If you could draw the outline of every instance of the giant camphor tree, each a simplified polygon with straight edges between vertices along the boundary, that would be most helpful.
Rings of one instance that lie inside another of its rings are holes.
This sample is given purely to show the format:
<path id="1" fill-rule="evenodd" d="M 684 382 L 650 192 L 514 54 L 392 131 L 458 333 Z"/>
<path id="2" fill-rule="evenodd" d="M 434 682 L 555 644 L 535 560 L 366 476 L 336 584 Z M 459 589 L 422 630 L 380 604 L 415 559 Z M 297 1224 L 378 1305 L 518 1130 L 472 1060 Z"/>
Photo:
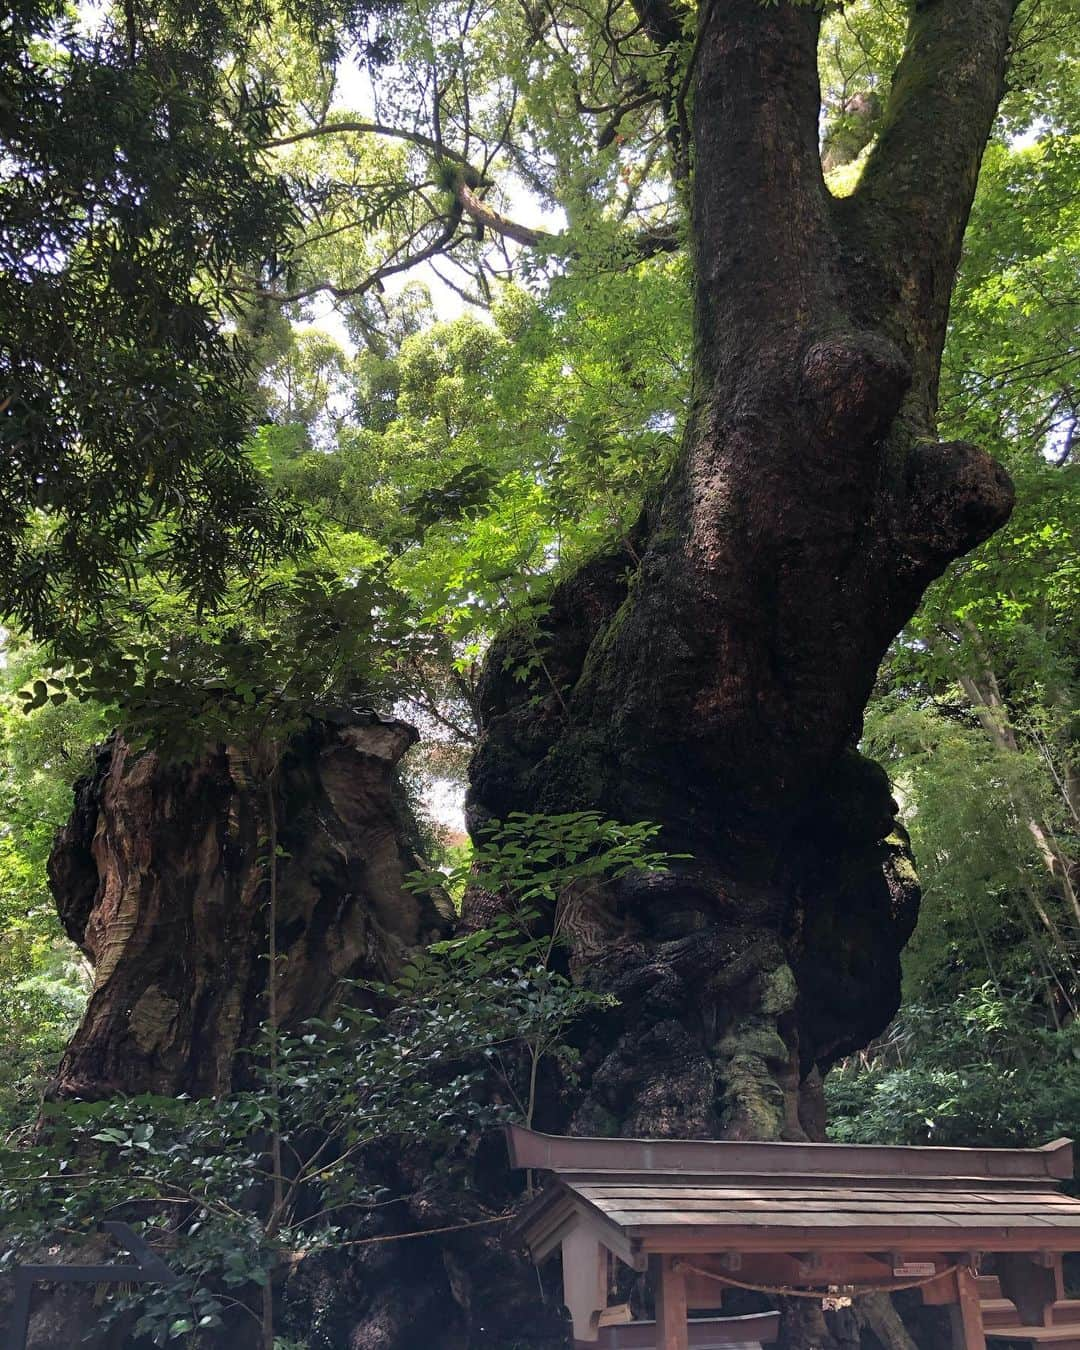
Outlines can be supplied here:
<path id="1" fill-rule="evenodd" d="M 482 731 L 470 770 L 470 826 L 517 811 L 598 810 L 616 819 L 658 821 L 668 850 L 689 855 L 668 873 L 577 894 L 561 916 L 573 970 L 620 1001 L 590 1032 L 577 1095 L 543 1104 L 539 1117 L 553 1129 L 792 1138 L 821 1133 L 820 1075 L 883 1028 L 899 1001 L 899 953 L 915 922 L 919 892 L 885 774 L 857 751 L 863 713 L 881 658 L 936 576 L 1007 520 L 1013 498 L 1007 475 L 976 446 L 937 437 L 938 384 L 951 295 L 982 159 L 1013 64 L 1025 126 L 1041 114 L 1024 92 L 1065 39 L 1053 5 L 1017 8 L 1012 0 L 927 0 L 899 13 L 856 5 L 831 17 L 854 33 L 854 68 L 822 51 L 820 7 L 746 0 L 531 3 L 291 7 L 287 16 L 191 5 L 178 22 L 148 6 L 129 5 L 79 58 L 110 61 L 152 109 L 177 97 L 170 60 L 188 25 L 209 35 L 196 97 L 237 154 L 235 217 L 249 228 L 213 261 L 211 290 L 196 240 L 166 236 L 172 344 L 187 371 L 190 316 L 174 303 L 177 276 L 195 276 L 200 320 L 228 295 L 230 341 L 266 342 L 273 315 L 329 297 L 376 352 L 396 276 L 428 263 L 466 300 L 489 304 L 500 272 L 582 286 L 683 250 L 689 264 L 693 335 L 689 406 L 680 449 L 654 478 L 639 516 L 601 551 L 564 569 L 540 610 L 511 624 L 491 648 L 477 696 Z M 46 254 L 21 246 L 31 283 L 54 290 L 129 246 L 133 204 L 120 189 L 89 214 L 80 196 L 72 236 Z M 132 502 L 116 553 L 183 522 L 190 500 L 161 492 L 152 436 L 132 435 Z M 247 373 L 210 345 L 218 406 L 250 397 Z M 55 430 L 76 463 L 96 449 L 97 424 Z M 49 528 L 32 473 L 18 508 L 42 507 L 25 539 Z M 166 164 L 175 139 L 161 110 L 148 114 Z M 824 160 L 853 169 L 842 197 L 826 184 Z M 611 401 L 633 400 L 634 357 L 626 355 L 626 390 L 611 373 Z M 16 383 L 6 414 L 37 435 Z M 566 228 L 527 223 L 541 204 L 560 209 Z M 102 219 L 119 221 L 117 249 L 97 253 Z M 351 112 L 334 81 L 360 71 Z M 179 177 L 207 185 L 205 150 Z M 216 218 L 198 197 L 194 217 L 214 235 Z M 491 896 L 467 900 L 466 919 L 482 918 Z M 199 493 L 206 447 L 191 440 Z M 161 249 L 157 220 L 134 215 Z M 168 407 L 173 393 L 157 379 L 148 387 Z M 830 74 L 824 119 L 818 67 Z M 132 174 L 156 171 L 127 152 Z"/>
<path id="2" fill-rule="evenodd" d="M 594 562 L 557 592 L 551 617 L 550 689 L 537 707 L 502 686 L 493 662 L 484 739 L 472 770 L 472 810 L 600 803 L 617 814 L 657 818 L 695 859 L 665 887 L 617 899 L 591 918 L 585 936 L 628 986 L 626 1034 L 596 1070 L 589 1121 L 646 1130 L 792 1136 L 813 1124 L 799 1109 L 800 1086 L 879 1028 L 895 1008 L 898 953 L 913 923 L 916 902 L 884 775 L 856 752 L 861 717 L 881 655 L 933 577 L 1005 519 L 1012 499 L 1006 476 L 974 446 L 938 443 L 934 434 L 937 372 L 964 224 L 1004 76 L 1010 13 L 929 6 L 914 13 L 878 139 L 852 196 L 834 201 L 823 182 L 818 134 L 818 15 L 812 8 L 752 5 L 709 8 L 700 13 L 688 83 L 687 141 L 695 316 L 693 407 L 676 467 L 637 528 L 638 565 L 629 576 L 623 558 Z M 673 41 L 677 15 L 642 11 L 657 42 Z"/>
<path id="3" fill-rule="evenodd" d="M 935 575 L 1006 519 L 1012 496 L 1005 475 L 973 445 L 937 443 L 933 415 L 951 288 L 980 161 L 1003 89 L 1012 12 L 928 6 L 914 12 L 874 143 L 852 194 L 836 200 L 824 184 L 819 137 L 818 11 L 751 4 L 684 12 L 667 7 L 605 12 L 596 28 L 575 11 L 533 15 L 521 42 L 538 84 L 554 67 L 582 122 L 545 128 L 550 140 L 581 138 L 608 85 L 600 143 L 654 130 L 659 116 L 672 189 L 684 204 L 694 306 L 692 405 L 680 454 L 620 549 L 586 564 L 551 594 L 529 680 L 517 678 L 537 640 L 535 632 L 508 633 L 493 650 L 481 699 L 484 733 L 470 773 L 472 823 L 516 809 L 553 811 L 596 806 L 621 818 L 654 818 L 693 859 L 664 882 L 603 896 L 574 916 L 570 945 L 622 998 L 623 1035 L 596 1052 L 578 1128 L 788 1134 L 816 1126 L 804 1085 L 888 1020 L 897 1000 L 897 955 L 913 923 L 917 898 L 884 776 L 856 753 L 861 714 L 884 650 Z M 441 226 L 414 254 L 475 248 L 482 231 L 578 259 L 581 236 L 614 225 L 591 204 L 605 188 L 604 163 L 580 174 L 564 241 L 518 225 L 483 198 L 494 171 L 469 161 L 468 78 L 469 41 L 461 34 L 461 58 L 439 84 L 433 56 L 429 130 L 399 130 L 430 155 L 443 187 Z M 658 248 L 665 234 L 652 220 L 607 244 L 617 255 Z M 348 124 L 328 118 L 298 137 L 343 134 Z M 565 47 L 565 64 L 545 63 L 546 39 Z M 622 197 L 625 217 L 644 209 L 632 186 Z M 372 287 L 372 273 L 335 292 Z"/>

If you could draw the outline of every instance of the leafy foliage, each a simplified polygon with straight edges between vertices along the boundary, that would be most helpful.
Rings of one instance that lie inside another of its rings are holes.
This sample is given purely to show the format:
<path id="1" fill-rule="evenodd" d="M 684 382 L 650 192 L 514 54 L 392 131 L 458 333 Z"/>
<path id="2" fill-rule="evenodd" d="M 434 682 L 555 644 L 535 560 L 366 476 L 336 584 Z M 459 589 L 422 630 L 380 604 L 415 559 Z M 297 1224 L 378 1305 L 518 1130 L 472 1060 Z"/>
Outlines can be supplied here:
<path id="1" fill-rule="evenodd" d="M 452 895 L 473 887 L 494 897 L 501 913 L 495 922 L 500 930 L 514 929 L 529 936 L 528 946 L 537 988 L 531 999 L 536 1021 L 535 1031 L 523 1040 L 527 1065 L 524 1086 L 513 1087 L 513 1075 L 503 1070 L 514 1104 L 526 1126 L 533 1123 L 541 1061 L 552 1055 L 559 1062 L 564 1080 L 573 1078 L 577 1055 L 561 1042 L 565 1019 L 564 1004 L 580 999 L 582 1008 L 609 1000 L 573 986 L 555 964 L 565 935 L 566 904 L 577 891 L 606 884 L 632 872 L 663 872 L 675 855 L 647 847 L 660 832 L 660 826 L 647 822 L 627 824 L 605 819 L 596 811 L 547 815 L 511 812 L 504 821 L 492 821 L 477 830 L 477 838 L 468 855 L 442 871 L 415 874 L 411 884 L 422 890 L 444 880 Z M 465 937 L 458 942 L 467 947 L 474 939 Z"/>
<path id="2" fill-rule="evenodd" d="M 600 884 L 626 876 L 631 872 L 664 871 L 670 860 L 680 856 L 647 847 L 660 834 L 660 826 L 649 822 L 630 824 L 604 819 L 599 812 L 585 811 L 552 815 L 512 812 L 502 821 L 492 821 L 479 828 L 470 856 L 446 872 L 416 874 L 415 885 L 428 886 L 444 877 L 451 888 L 468 883 L 501 897 L 512 913 L 523 913 L 539 906 L 557 907 L 570 886 Z"/>
<path id="3" fill-rule="evenodd" d="M 132 1334 L 158 1344 L 217 1329 L 242 1313 L 274 1326 L 271 1282 L 275 1273 L 315 1252 L 356 1245 L 395 1227 L 396 1207 L 424 1199 L 381 1184 L 388 1147 L 431 1150 L 426 1186 L 434 1194 L 467 1184 L 469 1160 L 483 1131 L 505 1117 L 532 1121 L 539 1073 L 547 1063 L 566 1089 L 575 1081 L 576 1054 L 567 1041 L 568 1027 L 583 1014 L 610 1006 L 610 997 L 577 986 L 559 967 L 560 924 L 535 922 L 576 886 L 601 884 L 632 870 L 662 870 L 669 856 L 649 846 L 659 828 L 646 823 L 623 825 L 588 812 L 553 817 L 517 815 L 488 828 L 472 862 L 461 864 L 473 884 L 496 888 L 504 904 L 487 927 L 416 951 L 391 984 L 343 982 L 334 1013 L 284 1032 L 272 1014 L 250 1054 L 246 1088 L 216 1100 L 155 1097 L 47 1104 L 43 1142 L 0 1151 L 1 1196 L 9 1245 L 0 1268 L 43 1243 L 87 1233 L 105 1213 L 137 1219 L 183 1276 L 164 1296 L 122 1298 L 111 1304 L 110 1319 L 138 1308 Z M 448 879 L 440 870 L 412 878 L 418 891 Z M 58 717 L 71 708 L 65 703 L 51 706 Z"/>
<path id="4" fill-rule="evenodd" d="M 1074 1021 L 1060 1028 L 1048 1027 L 1037 980 L 1004 997 L 990 983 L 966 991 L 955 1003 L 933 1006 L 914 1004 L 906 1008 L 868 1065 L 853 1063 L 831 1075 L 826 1084 L 831 1115 L 830 1136 L 836 1141 L 862 1143 L 957 1144 L 967 1146 L 1036 1146 L 1062 1136 L 1074 1137 L 1080 1120 L 1080 1026 Z"/>
<path id="5" fill-rule="evenodd" d="M 479 1133 L 511 1112 L 510 1102 L 528 1088 L 514 1079 L 521 1063 L 513 1048 L 539 1040 L 549 1050 L 583 1009 L 601 1002 L 546 968 L 540 945 L 509 921 L 416 954 L 392 986 L 350 986 L 331 1020 L 314 1019 L 290 1035 L 265 1028 L 265 1042 L 253 1048 L 249 1088 L 220 1099 L 196 1101 L 150 1096 L 93 1103 L 62 1103 L 47 1108 L 47 1144 L 0 1153 L 6 1242 L 0 1270 L 47 1241 L 89 1233 L 106 1213 L 135 1220 L 181 1274 L 180 1283 L 163 1292 L 119 1297 L 105 1311 L 106 1322 L 139 1311 L 130 1334 L 157 1346 L 213 1331 L 243 1312 L 259 1320 L 259 1293 L 282 1265 L 399 1230 L 401 1203 L 423 1198 L 380 1188 L 377 1146 L 431 1150 L 430 1192 L 462 1186 Z M 285 1175 L 274 1185 L 273 1158 L 284 1158 Z"/>
<path id="6" fill-rule="evenodd" d="M 1076 260 L 1080 243 L 1074 191 L 1078 146 L 1075 17 L 1053 2 L 1023 11 L 1012 80 L 982 169 L 952 307 L 942 372 L 941 418 L 944 434 L 982 444 L 1007 465 L 1017 487 L 1017 508 L 1005 527 L 936 582 L 886 660 L 866 722 L 866 748 L 889 768 L 912 840 L 924 894 L 919 926 L 905 956 L 905 1008 L 880 1044 L 835 1071 L 827 1084 L 837 1138 L 866 1141 L 1034 1144 L 1076 1129 L 1075 1038 L 1080 917 L 1076 902 L 1080 840 L 1076 676 L 1078 652 L 1076 402 L 1078 374 Z M 825 32 L 835 98 L 872 118 L 880 51 L 899 37 L 889 16 L 857 3 L 832 18 Z M 833 173 L 853 184 L 862 165 L 858 158 Z"/>
<path id="7" fill-rule="evenodd" d="M 108 732 L 110 710 L 95 704 L 47 702 L 29 718 L 22 713 L 15 692 L 38 667 L 38 652 L 9 642 L 5 651 L 6 664 L 0 670 L 0 1135 L 18 1127 L 35 1111 L 42 1084 L 82 1012 L 88 976 L 81 956 L 62 933 L 46 880 L 46 863 L 54 832 L 71 814 L 71 781 L 91 768 L 93 744 Z"/>
<path id="8" fill-rule="evenodd" d="M 4 157 L 0 180 L 0 417 L 7 469 L 0 490 L 0 610 L 37 634 L 64 643 L 138 565 L 154 567 L 199 602 L 219 596 L 229 572 L 301 539 L 295 523 L 255 472 L 242 446 L 251 428 L 248 364 L 225 320 L 237 312 L 236 276 L 267 265 L 294 218 L 283 183 L 260 167 L 251 147 L 265 134 L 271 109 L 264 92 L 240 67 L 225 77 L 222 60 L 242 36 L 217 5 L 168 7 L 153 23 L 105 11 L 92 33 L 62 2 L 22 0 L 0 22 L 0 63 L 5 91 L 0 117 Z"/>

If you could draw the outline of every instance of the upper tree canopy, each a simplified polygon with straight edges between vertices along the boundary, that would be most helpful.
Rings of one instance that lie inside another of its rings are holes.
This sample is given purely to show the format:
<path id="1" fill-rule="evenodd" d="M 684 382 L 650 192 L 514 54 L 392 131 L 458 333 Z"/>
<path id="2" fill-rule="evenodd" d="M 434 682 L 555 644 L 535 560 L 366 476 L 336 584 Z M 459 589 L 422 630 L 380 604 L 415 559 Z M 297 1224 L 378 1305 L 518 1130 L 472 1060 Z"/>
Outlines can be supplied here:
<path id="1" fill-rule="evenodd" d="M 276 316 L 301 317 L 335 304 L 374 360 L 392 356 L 409 329 L 401 284 L 424 261 L 459 298 L 481 309 L 504 303 L 501 283 L 512 276 L 552 297 L 555 323 L 595 294 L 598 312 L 633 315 L 652 276 L 678 311 L 686 245 L 699 277 L 719 233 L 757 236 L 760 256 L 785 244 L 801 179 L 783 103 L 816 165 L 820 69 L 823 147 L 846 266 L 867 284 L 860 304 L 868 320 L 892 322 L 923 355 L 915 420 L 930 419 L 954 257 L 1000 82 L 1011 0 L 939 0 L 906 13 L 862 0 L 827 12 L 819 41 L 817 10 L 635 2 L 216 5 L 129 4 L 90 12 L 33 0 L 16 6 L 0 26 L 0 57 L 5 73 L 0 234 L 3 262 L 0 422 L 11 467 L 0 497 L 0 582 L 7 614 L 40 634 L 69 639 L 133 573 L 153 570 L 201 599 L 221 597 L 229 575 L 272 551 L 301 545 L 301 519 L 269 495 L 244 443 L 267 408 L 255 380 L 292 343 Z M 1023 4 L 1013 25 L 1010 84 L 997 125 L 1002 146 L 1026 134 L 1063 147 L 1075 114 L 1061 55 L 1071 50 L 1070 7 L 1059 0 Z M 776 66 L 740 103 L 715 73 L 727 38 L 743 24 L 776 40 Z M 679 418 L 686 353 L 667 346 L 650 382 L 639 427 L 669 439 Z M 634 384 L 642 331 L 630 318 L 623 353 L 596 391 L 588 436 Z M 725 305 L 760 325 L 754 292 L 762 280 L 748 264 L 725 291 Z M 618 484 L 607 515 L 621 531 L 642 483 L 626 496 Z M 692 189 L 703 176 L 722 212 L 707 219 Z"/>

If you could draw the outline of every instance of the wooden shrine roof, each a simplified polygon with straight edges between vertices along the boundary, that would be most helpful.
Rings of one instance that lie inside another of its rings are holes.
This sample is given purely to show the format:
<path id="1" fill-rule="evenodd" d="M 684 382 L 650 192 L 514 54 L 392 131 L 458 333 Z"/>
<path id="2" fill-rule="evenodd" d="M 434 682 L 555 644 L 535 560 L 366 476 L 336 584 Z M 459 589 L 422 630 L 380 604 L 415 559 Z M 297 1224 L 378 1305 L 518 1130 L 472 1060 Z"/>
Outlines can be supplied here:
<path id="1" fill-rule="evenodd" d="M 733 1176 L 825 1176 L 837 1178 L 867 1177 L 1004 1178 L 1032 1181 L 1073 1177 L 1073 1141 L 1063 1138 L 1036 1149 L 855 1145 L 824 1143 L 603 1138 L 547 1135 L 512 1124 L 506 1132 L 512 1167 L 546 1169 L 559 1173 L 691 1173 Z"/>
<path id="2" fill-rule="evenodd" d="M 824 1144 L 558 1138 L 510 1126 L 509 1142 L 512 1165 L 551 1170 L 556 1176 L 517 1224 L 538 1259 L 553 1247 L 569 1223 L 585 1221 L 612 1251 L 635 1264 L 641 1252 L 754 1251 L 880 1248 L 911 1251 L 1008 1250 L 1080 1251 L 1080 1201 L 1062 1194 L 1055 1183 L 1072 1175 L 1072 1142 L 1063 1139 L 1040 1149 L 907 1148 Z"/>

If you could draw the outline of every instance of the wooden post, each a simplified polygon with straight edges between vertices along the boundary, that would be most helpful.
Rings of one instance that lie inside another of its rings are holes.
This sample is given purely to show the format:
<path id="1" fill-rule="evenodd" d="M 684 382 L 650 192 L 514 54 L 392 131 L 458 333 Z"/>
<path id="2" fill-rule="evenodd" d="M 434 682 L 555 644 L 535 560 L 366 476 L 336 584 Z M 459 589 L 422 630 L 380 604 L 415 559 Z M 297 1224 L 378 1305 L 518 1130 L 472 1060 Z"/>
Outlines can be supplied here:
<path id="1" fill-rule="evenodd" d="M 1054 1279 L 1054 1302 L 1064 1300 L 1066 1296 L 1063 1274 L 1063 1257 L 1060 1253 L 1050 1254 L 1049 1260 Z"/>
<path id="2" fill-rule="evenodd" d="M 595 1343 L 598 1338 L 599 1317 L 607 1303 L 607 1283 L 608 1263 L 606 1250 L 584 1225 L 578 1224 L 562 1238 L 563 1301 L 571 1316 L 574 1340 Z"/>
<path id="3" fill-rule="evenodd" d="M 978 1290 L 975 1278 L 968 1267 L 960 1265 L 955 1274 L 958 1302 L 951 1310 L 953 1321 L 954 1333 L 953 1337 L 955 1350 L 987 1350 Z"/>
<path id="4" fill-rule="evenodd" d="M 685 1277 L 678 1265 L 678 1258 L 665 1255 L 659 1258 L 655 1295 L 656 1313 L 657 1350 L 689 1350 L 688 1312 Z"/>

